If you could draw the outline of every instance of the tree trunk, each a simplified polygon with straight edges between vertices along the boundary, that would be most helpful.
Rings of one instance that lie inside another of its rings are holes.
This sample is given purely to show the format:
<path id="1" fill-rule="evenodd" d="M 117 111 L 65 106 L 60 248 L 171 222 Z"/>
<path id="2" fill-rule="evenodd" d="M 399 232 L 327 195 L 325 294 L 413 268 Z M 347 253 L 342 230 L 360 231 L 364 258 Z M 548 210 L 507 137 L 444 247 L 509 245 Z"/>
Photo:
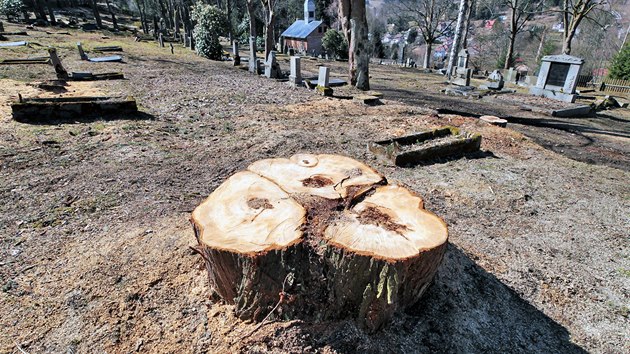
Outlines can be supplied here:
<path id="1" fill-rule="evenodd" d="M 511 66 L 513 59 L 512 60 L 513 55 L 515 38 L 513 35 L 509 35 L 508 46 L 506 56 L 505 58 L 504 69 L 509 69 Z"/>
<path id="2" fill-rule="evenodd" d="M 422 199 L 399 185 L 386 185 L 385 178 L 364 164 L 343 156 L 299 154 L 287 159 L 271 159 L 259 161 L 229 178 L 211 194 L 193 213 L 191 219 L 198 243 L 196 249 L 204 258 L 211 286 L 216 293 L 227 302 L 235 305 L 236 314 L 241 318 L 259 321 L 271 315 L 275 318 L 317 320 L 352 318 L 370 332 L 376 331 L 396 313 L 417 304 L 430 283 L 443 257 L 447 242 L 447 227 L 441 219 L 424 209 Z"/>
<path id="3" fill-rule="evenodd" d="M 265 27 L 265 59 L 268 58 L 269 54 L 274 48 L 274 34 L 275 18 L 275 14 L 273 10 L 269 10 Z"/>
<path id="4" fill-rule="evenodd" d="M 54 26 L 57 24 L 56 19 L 54 15 L 54 13 L 50 0 L 46 0 L 46 4 L 49 15 L 50 20 L 50 24 Z"/>
<path id="5" fill-rule="evenodd" d="M 44 0 L 34 0 L 36 10 L 35 13 L 37 19 L 41 19 L 42 20 L 47 21 L 47 18 L 43 3 Z"/>
<path id="6" fill-rule="evenodd" d="M 232 20 L 232 2 L 231 0 L 227 0 L 226 5 L 226 12 L 228 20 L 228 34 L 230 43 L 233 43 L 234 39 L 234 30 Z"/>
<path id="7" fill-rule="evenodd" d="M 459 43 L 461 35 L 462 26 L 466 9 L 467 0 L 460 0 L 459 10 L 455 32 L 451 49 L 449 56 L 449 60 L 447 68 L 447 76 L 450 81 L 458 52 L 459 47 Z"/>
<path id="8" fill-rule="evenodd" d="M 97 4 L 96 0 L 91 0 L 91 3 L 97 27 L 97 28 L 101 29 L 103 28 L 101 19 L 97 5 Z"/>
<path id="9" fill-rule="evenodd" d="M 571 45 L 574 35 L 575 32 L 573 31 L 574 32 L 570 32 L 566 38 L 564 38 L 563 42 L 562 53 L 568 55 L 572 54 L 571 53 Z"/>
<path id="10" fill-rule="evenodd" d="M 112 24 L 115 31 L 119 30 L 118 29 L 118 26 L 116 17 L 110 2 L 110 0 L 106 0 L 106 4 L 111 17 L 112 17 Z"/>
<path id="11" fill-rule="evenodd" d="M 356 66 L 353 75 L 355 79 L 354 85 L 359 89 L 365 91 L 370 89 L 369 84 L 369 67 L 368 28 L 366 16 L 366 11 L 365 0 L 354 0 L 352 6 L 351 29 L 351 39 L 349 49 L 353 54 Z"/>
<path id="12" fill-rule="evenodd" d="M 249 20 L 249 31 L 250 37 L 249 44 L 249 71 L 256 74 L 258 73 L 258 69 L 256 59 L 256 34 L 255 17 L 255 13 L 254 0 L 247 0 L 247 9 Z"/>
<path id="13" fill-rule="evenodd" d="M 465 14 L 464 22 L 462 30 L 463 32 L 461 38 L 462 38 L 461 43 L 462 50 L 463 49 L 469 48 L 467 46 L 467 39 L 469 31 L 471 17 L 472 9 L 474 4 L 474 0 L 467 0 L 467 6 Z"/>
<path id="14" fill-rule="evenodd" d="M 425 49 L 425 55 L 423 63 L 423 67 L 424 69 L 428 69 L 430 65 L 430 61 L 432 53 L 432 44 L 433 40 L 427 40 L 425 39 L 426 46 Z"/>
<path id="15" fill-rule="evenodd" d="M 352 0 L 339 0 L 338 15 L 339 21 L 341 25 L 341 30 L 347 43 L 350 44 L 351 42 L 351 14 L 352 6 L 351 8 Z M 354 86 L 356 83 L 356 78 L 355 74 L 356 68 L 355 58 L 353 50 L 351 50 L 349 44 L 348 61 L 348 73 L 350 84 Z"/>

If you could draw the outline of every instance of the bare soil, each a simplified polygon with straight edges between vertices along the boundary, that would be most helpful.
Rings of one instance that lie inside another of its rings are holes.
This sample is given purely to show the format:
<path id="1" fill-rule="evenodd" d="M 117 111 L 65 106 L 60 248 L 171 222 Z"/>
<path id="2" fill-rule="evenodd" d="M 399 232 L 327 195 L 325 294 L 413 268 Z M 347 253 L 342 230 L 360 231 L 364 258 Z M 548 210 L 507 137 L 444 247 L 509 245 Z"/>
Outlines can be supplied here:
<path id="1" fill-rule="evenodd" d="M 126 38 L 102 39 L 99 34 L 74 32 L 72 38 L 33 33 L 31 39 L 45 45 L 55 43 L 69 71 L 124 71 L 127 81 L 71 83 L 63 95 L 135 95 L 144 115 L 83 118 L 72 124 L 48 122 L 32 126 L 11 120 L 9 102 L 18 96 L 52 95 L 27 84 L 55 77 L 51 66 L 0 66 L 0 268 L 0 352 L 132 352 L 171 353 L 179 352 L 338 353 L 371 352 L 542 352 L 629 352 L 629 321 L 630 257 L 628 250 L 630 223 L 630 174 L 628 167 L 628 119 L 621 110 L 607 112 L 605 116 L 570 120 L 517 114 L 518 108 L 497 115 L 524 119 L 504 130 L 475 119 L 476 114 L 502 113 L 507 108 L 487 101 L 464 100 L 440 95 L 441 79 L 415 71 L 383 66 L 372 69 L 372 86 L 385 94 L 384 106 L 367 107 L 348 100 L 321 97 L 305 89 L 291 89 L 288 84 L 254 76 L 225 62 L 211 62 L 176 46 L 175 55 L 153 43 L 136 43 Z M 231 307 L 212 297 L 201 258 L 187 247 L 195 243 L 189 213 L 227 177 L 262 158 L 292 155 L 299 152 L 344 154 L 365 162 L 424 196 L 426 209 L 443 217 L 449 226 L 450 244 L 435 281 L 416 309 L 396 317 L 387 328 L 370 337 L 350 321 L 314 323 L 275 320 L 260 326 L 234 318 Z M 400 168 L 386 164 L 366 151 L 366 143 L 449 124 L 483 135 L 482 153 L 414 168 Z M 97 45 L 123 45 L 125 63 L 103 64 L 80 62 L 74 44 L 79 38 L 87 49 Z M 41 54 L 42 48 L 2 49 L 2 56 L 17 57 Z M 470 112 L 468 117 L 450 111 Z M 342 63 L 332 67 L 339 74 Z"/>

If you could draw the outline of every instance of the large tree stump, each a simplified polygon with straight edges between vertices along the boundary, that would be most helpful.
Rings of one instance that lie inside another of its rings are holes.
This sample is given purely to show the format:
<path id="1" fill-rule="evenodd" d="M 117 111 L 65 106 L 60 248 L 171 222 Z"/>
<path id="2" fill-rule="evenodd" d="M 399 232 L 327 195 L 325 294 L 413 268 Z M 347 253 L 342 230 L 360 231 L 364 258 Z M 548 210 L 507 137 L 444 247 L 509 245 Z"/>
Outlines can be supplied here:
<path id="1" fill-rule="evenodd" d="M 416 304 L 430 283 L 443 257 L 447 241 L 447 227 L 439 217 L 424 209 L 422 199 L 401 185 L 388 185 L 384 177 L 364 164 L 343 156 L 298 154 L 288 159 L 271 159 L 255 162 L 245 171 L 231 176 L 208 197 L 193 213 L 191 219 L 198 243 L 197 250 L 204 258 L 212 288 L 222 299 L 234 305 L 238 317 L 260 321 L 276 309 L 273 315 L 283 318 L 323 319 L 354 318 L 369 331 L 377 331 L 397 310 L 404 310 Z"/>

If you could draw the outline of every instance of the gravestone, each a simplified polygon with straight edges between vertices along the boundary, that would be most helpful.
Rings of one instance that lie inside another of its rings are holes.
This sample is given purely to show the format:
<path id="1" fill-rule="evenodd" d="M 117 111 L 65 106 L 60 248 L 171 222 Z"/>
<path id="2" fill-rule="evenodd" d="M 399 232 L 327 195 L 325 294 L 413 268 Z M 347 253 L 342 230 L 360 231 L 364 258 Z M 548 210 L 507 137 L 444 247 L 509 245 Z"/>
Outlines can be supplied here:
<path id="1" fill-rule="evenodd" d="M 239 66 L 240 65 L 240 61 L 239 48 L 238 41 L 234 40 L 233 43 L 233 57 L 234 61 L 233 65 L 235 66 Z"/>
<path id="2" fill-rule="evenodd" d="M 469 55 L 467 49 L 463 49 L 458 53 L 457 67 L 455 68 L 455 72 L 453 77 L 451 81 L 452 84 L 460 86 L 470 86 L 470 79 L 472 75 L 472 69 L 469 69 L 468 66 Z"/>
<path id="3" fill-rule="evenodd" d="M 485 86 L 489 89 L 496 90 L 500 90 L 503 88 L 504 84 L 503 76 L 499 70 L 494 70 L 488 77 L 488 81 Z"/>
<path id="4" fill-rule="evenodd" d="M 525 84 L 528 86 L 532 86 L 536 84 L 537 82 L 537 78 L 536 76 L 528 75 L 525 79 Z"/>
<path id="5" fill-rule="evenodd" d="M 576 92 L 577 80 L 581 68 L 584 63 L 584 59 L 564 54 L 547 56 L 543 57 L 541 66 L 537 80 L 536 85 L 530 88 L 529 92 L 533 95 L 546 97 L 566 102 L 573 103 L 577 96 Z"/>
<path id="6" fill-rule="evenodd" d="M 289 81 L 292 86 L 295 87 L 301 86 L 302 82 L 301 73 L 301 61 L 300 57 L 299 57 L 294 56 L 290 58 L 290 72 Z"/>
<path id="7" fill-rule="evenodd" d="M 276 53 L 275 51 L 271 51 L 268 56 L 267 60 L 265 63 L 265 71 L 264 75 L 268 78 L 273 78 L 275 79 L 280 77 L 280 74 L 279 65 L 276 60 Z"/>
<path id="8" fill-rule="evenodd" d="M 255 47 L 256 41 L 255 37 L 250 36 L 249 41 L 249 46 L 250 50 L 249 51 L 249 72 L 256 74 L 258 74 L 258 61 L 256 57 L 256 51 L 251 49 Z"/>
<path id="9" fill-rule="evenodd" d="M 514 68 L 512 67 L 508 69 L 508 70 L 505 77 L 505 81 L 511 83 L 515 83 L 515 76 L 516 72 Z"/>
<path id="10" fill-rule="evenodd" d="M 324 66 L 320 66 L 319 68 L 318 83 L 316 90 L 325 96 L 332 96 L 333 92 L 333 91 L 329 86 L 329 73 L 330 69 L 329 68 Z"/>
<path id="11" fill-rule="evenodd" d="M 51 65 L 52 64 L 54 68 L 58 79 L 62 80 L 66 80 L 69 78 L 69 74 L 63 66 L 57 54 L 56 48 L 49 48 L 48 50 L 51 61 Z"/>
<path id="12" fill-rule="evenodd" d="M 164 47 L 164 42 L 162 33 L 159 33 L 158 38 L 159 43 L 160 47 Z"/>
<path id="13" fill-rule="evenodd" d="M 399 47 L 398 57 L 401 65 L 404 65 L 405 61 L 405 53 L 406 45 L 403 45 Z"/>

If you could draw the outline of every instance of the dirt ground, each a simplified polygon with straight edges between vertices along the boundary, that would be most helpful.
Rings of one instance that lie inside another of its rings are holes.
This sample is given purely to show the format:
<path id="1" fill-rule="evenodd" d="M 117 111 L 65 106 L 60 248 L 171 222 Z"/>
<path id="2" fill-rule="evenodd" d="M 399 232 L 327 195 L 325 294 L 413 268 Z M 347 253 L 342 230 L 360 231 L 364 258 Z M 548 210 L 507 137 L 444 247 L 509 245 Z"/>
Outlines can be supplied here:
<path id="1" fill-rule="evenodd" d="M 9 103 L 20 93 L 26 97 L 45 94 L 27 83 L 54 77 L 51 66 L 0 66 L 0 270 L 0 353 L 175 352 L 334 353 L 488 352 L 595 353 L 629 352 L 630 231 L 630 174 L 628 164 L 628 117 L 622 110 L 606 112 L 611 118 L 594 117 L 567 122 L 513 108 L 509 117 L 538 120 L 539 125 L 520 121 L 506 129 L 491 126 L 474 118 L 476 114 L 502 113 L 508 104 L 450 98 L 439 94 L 440 78 L 394 67 L 377 67 L 372 70 L 372 86 L 385 94 L 384 105 L 369 107 L 347 100 L 321 97 L 305 89 L 291 89 L 288 84 L 254 76 L 227 63 L 204 60 L 176 45 L 174 56 L 169 49 L 118 37 L 105 39 L 93 32 L 54 37 L 33 31 L 29 39 L 45 45 L 55 43 L 69 71 L 123 71 L 128 80 L 71 84 L 64 95 L 129 94 L 135 96 L 144 114 L 85 119 L 72 123 L 23 124 L 11 120 Z M 188 249 L 195 241 L 188 219 L 192 210 L 227 177 L 262 158 L 291 155 L 300 152 L 344 154 L 365 162 L 424 196 L 426 208 L 443 217 L 449 226 L 450 246 L 433 285 L 413 312 L 397 315 L 388 327 L 374 335 L 367 335 L 350 321 L 315 323 L 276 320 L 256 329 L 256 324 L 235 319 L 229 306 L 211 297 L 201 258 Z M 396 168 L 366 152 L 366 143 L 446 124 L 483 134 L 482 153 L 411 168 Z M 103 64 L 80 62 L 74 44 L 79 38 L 88 50 L 96 44 L 122 44 L 125 63 Z M 36 56 L 45 50 L 37 48 L 1 49 L 0 55 L 16 57 Z M 566 130 L 541 124 L 571 124 Z M 314 70 L 316 62 L 308 62 L 304 71 Z M 470 112 L 466 118 L 451 111 Z M 338 74 L 343 64 L 332 63 Z"/>

